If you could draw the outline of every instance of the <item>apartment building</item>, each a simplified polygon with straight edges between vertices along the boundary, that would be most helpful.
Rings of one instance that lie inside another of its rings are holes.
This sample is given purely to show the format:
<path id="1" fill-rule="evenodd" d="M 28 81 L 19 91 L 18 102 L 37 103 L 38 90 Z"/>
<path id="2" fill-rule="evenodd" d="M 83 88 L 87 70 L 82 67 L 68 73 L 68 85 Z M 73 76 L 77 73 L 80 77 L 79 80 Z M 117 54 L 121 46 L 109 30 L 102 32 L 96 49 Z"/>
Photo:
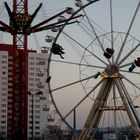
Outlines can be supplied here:
<path id="1" fill-rule="evenodd" d="M 46 84 L 47 74 L 48 54 L 46 50 L 42 50 L 41 53 L 37 53 L 37 51 L 35 50 L 28 50 L 28 102 L 28 119 L 27 126 L 28 139 L 32 139 L 32 137 L 37 138 L 41 138 L 44 130 L 45 129 L 48 122 L 47 120 L 48 110 L 48 106 L 47 104 L 49 100 L 48 87 L 47 82 Z M 12 45 L 4 44 L 0 44 L 0 137 L 7 139 L 11 132 L 12 111 L 12 81 L 13 81 L 12 77 L 13 53 L 13 47 Z"/>

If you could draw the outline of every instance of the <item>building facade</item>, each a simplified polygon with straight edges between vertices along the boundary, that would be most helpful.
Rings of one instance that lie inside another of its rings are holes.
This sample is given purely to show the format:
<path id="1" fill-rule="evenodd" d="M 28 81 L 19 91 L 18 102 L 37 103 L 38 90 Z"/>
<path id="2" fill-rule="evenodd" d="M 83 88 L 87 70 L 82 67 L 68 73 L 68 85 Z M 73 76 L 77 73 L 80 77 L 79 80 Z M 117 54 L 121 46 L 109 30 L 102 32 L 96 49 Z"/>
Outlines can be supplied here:
<path id="1" fill-rule="evenodd" d="M 48 55 L 47 51 L 41 51 L 43 52 L 39 53 L 38 54 L 36 50 L 28 50 L 28 101 L 27 105 L 28 111 L 28 116 L 27 129 L 28 139 L 32 139 L 32 137 L 36 138 L 40 138 L 42 137 L 42 133 L 44 130 L 48 122 L 47 121 L 47 116 L 49 108 L 49 105 L 46 103 L 50 103 L 49 102 L 48 86 L 46 82 L 47 76 L 47 65 Z M 0 137 L 2 137 L 6 139 L 10 139 L 7 137 L 11 135 L 12 123 L 12 94 L 13 89 L 12 88 L 13 74 L 12 76 L 13 66 L 12 68 L 13 62 L 13 47 L 12 45 L 4 44 L 0 44 Z"/>

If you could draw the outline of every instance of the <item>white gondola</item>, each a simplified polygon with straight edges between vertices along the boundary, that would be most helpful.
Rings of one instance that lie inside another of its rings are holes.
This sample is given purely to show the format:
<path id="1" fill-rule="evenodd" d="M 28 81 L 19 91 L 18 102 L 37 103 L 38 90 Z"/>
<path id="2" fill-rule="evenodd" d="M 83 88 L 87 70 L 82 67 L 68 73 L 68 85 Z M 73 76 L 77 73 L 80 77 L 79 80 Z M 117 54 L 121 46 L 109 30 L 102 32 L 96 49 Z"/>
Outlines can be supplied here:
<path id="1" fill-rule="evenodd" d="M 45 60 L 40 60 L 38 63 L 38 65 L 45 65 L 46 61 L 45 63 Z"/>
<path id="2" fill-rule="evenodd" d="M 44 46 L 42 47 L 41 48 L 41 52 L 44 53 L 48 53 L 48 49 L 49 51 L 48 47 Z"/>
<path id="3" fill-rule="evenodd" d="M 66 8 L 67 12 L 65 13 L 69 14 L 73 14 L 74 13 L 74 9 L 70 7 L 68 7 Z"/>
<path id="4" fill-rule="evenodd" d="M 40 96 L 40 100 L 46 100 L 46 97 L 44 96 Z"/>
<path id="5" fill-rule="evenodd" d="M 50 122 L 54 122 L 55 121 L 55 117 L 52 115 L 48 115 L 47 119 L 49 123 Z"/>
<path id="6" fill-rule="evenodd" d="M 54 27 L 50 30 L 53 32 L 58 32 L 59 28 L 55 27 Z"/>
<path id="7" fill-rule="evenodd" d="M 43 111 L 49 111 L 50 109 L 51 108 L 47 105 L 43 105 L 42 107 Z"/>
<path id="8" fill-rule="evenodd" d="M 37 82 L 37 87 L 40 88 L 44 88 L 44 84 L 43 86 L 41 82 L 39 82 L 38 84 Z"/>
<path id="9" fill-rule="evenodd" d="M 81 6 L 83 5 L 81 0 L 75 0 L 75 6 L 79 7 L 83 7 Z"/>
<path id="10" fill-rule="evenodd" d="M 58 19 L 59 22 L 66 20 L 67 19 L 63 16 L 59 16 Z"/>
<path id="11" fill-rule="evenodd" d="M 65 128 L 67 129 L 63 130 L 63 134 L 65 135 L 69 135 L 70 133 L 70 129 L 69 128 Z"/>
<path id="12" fill-rule="evenodd" d="M 54 39 L 54 37 L 50 36 L 45 36 L 45 41 L 49 43 L 51 43 Z"/>
<path id="13" fill-rule="evenodd" d="M 43 77 L 44 75 L 44 73 L 40 72 L 36 74 L 38 75 L 36 76 Z"/>

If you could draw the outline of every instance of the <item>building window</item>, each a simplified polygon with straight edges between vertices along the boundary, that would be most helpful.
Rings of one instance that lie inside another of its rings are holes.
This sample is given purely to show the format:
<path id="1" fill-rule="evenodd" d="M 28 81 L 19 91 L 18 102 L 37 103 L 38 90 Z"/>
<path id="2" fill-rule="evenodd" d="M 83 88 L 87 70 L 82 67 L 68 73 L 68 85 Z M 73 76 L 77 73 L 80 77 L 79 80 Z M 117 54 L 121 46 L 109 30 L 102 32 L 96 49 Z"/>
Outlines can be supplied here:
<path id="1" fill-rule="evenodd" d="M 30 65 L 34 65 L 34 62 L 30 62 Z"/>
<path id="2" fill-rule="evenodd" d="M 6 121 L 1 121 L 1 124 L 6 124 Z"/>
<path id="3" fill-rule="evenodd" d="M 32 129 L 32 126 L 30 126 L 29 129 Z"/>
<path id="4" fill-rule="evenodd" d="M 31 83 L 28 85 L 33 86 L 34 86 L 34 83 Z"/>
<path id="5" fill-rule="evenodd" d="M 34 68 L 35 67 L 30 67 L 30 71 L 31 69 L 33 72 Z"/>
<path id="6" fill-rule="evenodd" d="M 6 136 L 6 132 L 1 132 L 1 135 Z"/>
<path id="7" fill-rule="evenodd" d="M 2 91 L 6 91 L 8 89 L 4 88 L 1 88 Z"/>
<path id="8" fill-rule="evenodd" d="M 1 104 L 1 107 L 6 107 L 6 104 Z M 6 112 L 6 111 L 5 110 L 5 112 Z"/>
<path id="9" fill-rule="evenodd" d="M 34 89 L 29 89 L 29 90 L 31 93 L 34 92 Z"/>
<path id="10" fill-rule="evenodd" d="M 29 76 L 34 76 L 34 73 L 29 73 Z"/>
<path id="11" fill-rule="evenodd" d="M 35 108 L 40 108 L 40 105 L 35 105 Z"/>
<path id="12" fill-rule="evenodd" d="M 1 126 L 1 129 L 4 130 L 7 128 L 5 126 Z"/>
<path id="13" fill-rule="evenodd" d="M 6 102 L 6 99 L 1 99 L 1 101 Z"/>
<path id="14" fill-rule="evenodd" d="M 35 78 L 35 81 L 40 81 L 40 79 L 39 78 Z"/>
<path id="15" fill-rule="evenodd" d="M 40 135 L 40 132 L 35 132 L 35 135 Z"/>
<path id="16" fill-rule="evenodd" d="M 29 81 L 34 81 L 34 78 L 29 78 Z"/>
<path id="17" fill-rule="evenodd" d="M 4 69 L 7 69 L 7 66 L 3 66 L 0 68 Z"/>
<path id="18" fill-rule="evenodd" d="M 7 58 L 7 55 L 2 55 L 2 58 Z"/>
<path id="19" fill-rule="evenodd" d="M 7 83 L 5 82 L 0 83 L 3 85 L 7 85 Z"/>
<path id="20" fill-rule="evenodd" d="M 36 60 L 40 60 L 40 58 L 38 57 L 36 57 Z"/>
<path id="21" fill-rule="evenodd" d="M 29 105 L 30 108 L 32 108 L 32 105 Z"/>
<path id="22" fill-rule="evenodd" d="M 35 121 L 35 124 L 40 124 L 40 122 L 39 121 Z"/>
<path id="23" fill-rule="evenodd" d="M 29 124 L 32 124 L 32 121 L 29 121 Z"/>
<path id="24" fill-rule="evenodd" d="M 29 113 L 32 113 L 32 110 L 29 110 Z"/>
<path id="25" fill-rule="evenodd" d="M 6 115 L 1 115 L 1 118 L 6 118 Z M 1 110 L 1 112 L 2 112 L 2 111 Z"/>
<path id="26" fill-rule="evenodd" d="M 40 112 L 40 110 L 34 110 L 36 111 L 34 112 L 39 114 Z"/>
<path id="27" fill-rule="evenodd" d="M 40 127 L 38 126 L 36 126 L 35 129 L 40 129 Z"/>
<path id="28" fill-rule="evenodd" d="M 35 100 L 36 103 L 40 103 L 40 100 L 38 99 Z"/>
<path id="29" fill-rule="evenodd" d="M 30 60 L 34 60 L 34 57 L 29 57 Z"/>
<path id="30" fill-rule="evenodd" d="M 6 77 L 1 77 L 2 80 L 6 80 L 8 78 Z"/>
<path id="31" fill-rule="evenodd" d="M 6 93 L 1 93 L 1 95 L 6 97 Z"/>
<path id="32" fill-rule="evenodd" d="M 1 73 L 4 75 L 7 73 L 4 71 Z"/>
<path id="33" fill-rule="evenodd" d="M 39 116 L 35 116 L 36 119 L 39 119 L 41 117 Z"/>
<path id="34" fill-rule="evenodd" d="M 1 110 L 1 113 L 6 113 L 6 110 Z"/>
<path id="35" fill-rule="evenodd" d="M 2 62 L 1 60 L 2 64 L 7 64 L 7 61 L 2 60 Z"/>

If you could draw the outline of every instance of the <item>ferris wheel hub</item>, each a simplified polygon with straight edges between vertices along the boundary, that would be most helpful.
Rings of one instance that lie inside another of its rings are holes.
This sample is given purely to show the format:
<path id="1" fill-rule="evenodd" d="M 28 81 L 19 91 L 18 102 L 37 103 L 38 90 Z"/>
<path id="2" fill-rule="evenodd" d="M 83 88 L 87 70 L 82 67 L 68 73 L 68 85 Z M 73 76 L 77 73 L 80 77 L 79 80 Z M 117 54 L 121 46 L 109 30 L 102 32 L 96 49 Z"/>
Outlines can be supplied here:
<path id="1" fill-rule="evenodd" d="M 102 78 L 117 78 L 119 76 L 118 72 L 118 68 L 114 65 L 108 65 L 105 69 L 100 75 Z"/>

